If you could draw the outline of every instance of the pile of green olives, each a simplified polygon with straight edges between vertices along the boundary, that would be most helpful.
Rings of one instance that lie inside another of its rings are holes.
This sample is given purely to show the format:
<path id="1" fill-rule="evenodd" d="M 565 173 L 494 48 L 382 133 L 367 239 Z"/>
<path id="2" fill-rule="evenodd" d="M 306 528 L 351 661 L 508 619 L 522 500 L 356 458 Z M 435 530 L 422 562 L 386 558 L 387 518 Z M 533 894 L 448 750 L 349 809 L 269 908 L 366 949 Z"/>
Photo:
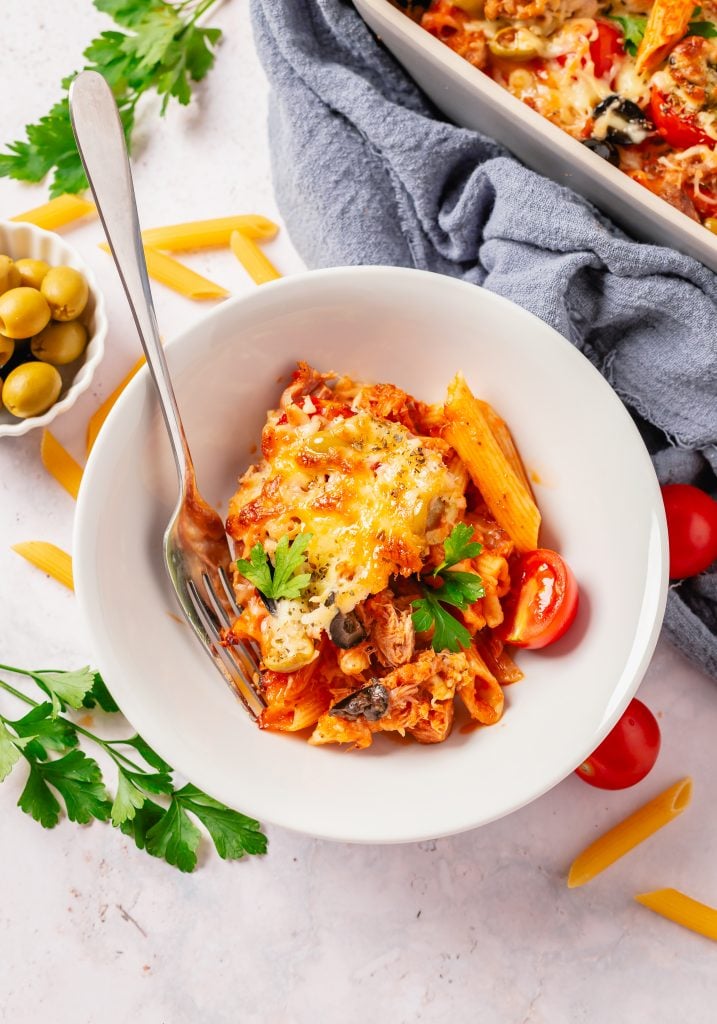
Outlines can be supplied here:
<path id="1" fill-rule="evenodd" d="M 14 417 L 25 418 L 40 415 L 48 410 L 59 398 L 63 380 L 57 367 L 69 365 L 83 354 L 88 342 L 87 329 L 80 319 L 87 305 L 89 294 L 88 284 L 80 272 L 69 266 L 52 267 L 40 259 L 12 259 L 6 255 L 0 255 L 0 399 L 0 408 L 5 407 Z"/>

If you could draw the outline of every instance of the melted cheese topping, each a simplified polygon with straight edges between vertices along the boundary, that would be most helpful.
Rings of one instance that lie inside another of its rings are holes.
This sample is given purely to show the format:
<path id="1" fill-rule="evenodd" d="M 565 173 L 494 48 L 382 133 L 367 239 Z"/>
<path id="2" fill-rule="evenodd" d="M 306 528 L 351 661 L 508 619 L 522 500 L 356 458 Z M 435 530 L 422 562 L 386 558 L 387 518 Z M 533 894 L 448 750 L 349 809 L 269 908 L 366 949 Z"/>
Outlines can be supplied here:
<path id="1" fill-rule="evenodd" d="M 428 553 L 427 530 L 436 526 L 432 519 L 438 506 L 445 537 L 465 509 L 464 478 L 450 471 L 429 439 L 418 437 L 402 425 L 383 420 L 366 411 L 327 421 L 317 415 L 295 425 L 272 412 L 263 436 L 264 462 L 247 472 L 230 504 L 228 527 L 234 537 L 243 541 L 246 552 L 259 540 L 271 555 L 282 535 L 312 534 L 306 557 L 312 581 L 299 599 L 278 601 L 277 615 L 267 615 L 262 624 L 264 661 L 268 667 L 283 672 L 307 663 L 315 656 L 314 643 L 327 628 L 337 611 L 347 613 L 370 595 L 385 589 L 392 574 L 409 575 L 418 571 Z M 307 398 L 303 412 L 313 411 Z"/>

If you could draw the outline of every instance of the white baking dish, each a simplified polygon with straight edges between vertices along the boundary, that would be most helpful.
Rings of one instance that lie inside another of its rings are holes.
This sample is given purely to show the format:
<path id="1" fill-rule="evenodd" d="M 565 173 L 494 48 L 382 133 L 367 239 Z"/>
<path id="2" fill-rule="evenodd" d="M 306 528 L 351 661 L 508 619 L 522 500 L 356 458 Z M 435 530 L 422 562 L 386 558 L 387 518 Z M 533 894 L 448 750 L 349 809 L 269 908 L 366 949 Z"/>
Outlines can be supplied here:
<path id="1" fill-rule="evenodd" d="M 695 257 L 717 272 L 717 236 L 632 180 L 525 105 L 415 23 L 386 0 L 353 0 L 359 13 L 435 104 L 456 123 L 483 133 L 504 145 L 528 166 L 559 183 L 570 187 L 593 202 L 629 233 L 638 239 L 669 246 Z"/>

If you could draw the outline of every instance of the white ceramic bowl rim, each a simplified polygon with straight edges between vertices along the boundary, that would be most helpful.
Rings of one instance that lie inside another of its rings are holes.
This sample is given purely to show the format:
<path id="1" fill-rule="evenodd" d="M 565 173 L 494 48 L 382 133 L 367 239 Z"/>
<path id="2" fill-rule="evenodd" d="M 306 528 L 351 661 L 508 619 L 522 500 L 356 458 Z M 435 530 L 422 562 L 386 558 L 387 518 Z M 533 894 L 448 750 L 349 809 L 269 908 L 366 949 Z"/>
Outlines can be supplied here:
<path id="1" fill-rule="evenodd" d="M 164 716 L 149 713 L 142 689 L 153 684 L 149 669 L 144 679 L 134 678 L 124 653 L 112 645 L 112 608 L 97 573 L 99 521 L 109 499 L 107 489 L 119 453 L 126 448 L 130 410 L 136 423 L 139 409 L 147 405 L 150 393 L 147 367 L 136 376 L 113 409 L 93 449 L 84 477 L 78 503 L 74 539 L 76 591 L 80 607 L 96 647 L 96 661 L 127 718 L 157 751 L 192 781 L 219 799 L 263 820 L 329 839 L 365 842 L 407 842 L 460 832 L 509 813 L 551 789 L 585 759 L 611 729 L 638 687 L 658 639 L 667 591 L 666 529 L 657 483 L 648 454 L 626 409 L 595 369 L 562 337 L 529 313 L 502 298 L 470 284 L 421 271 L 389 267 L 347 267 L 299 274 L 261 287 L 250 295 L 224 304 L 166 346 L 171 364 L 173 351 L 179 360 L 211 333 L 217 323 L 233 322 L 235 331 L 251 316 L 258 317 L 280 310 L 283 315 L 315 295 L 318 303 L 353 287 L 402 294 L 419 283 L 420 292 L 451 293 L 454 299 L 488 309 L 510 322 L 512 331 L 542 335 L 545 340 L 545 357 L 575 368 L 576 380 L 587 381 L 620 434 L 620 456 L 640 480 L 641 511 L 650 516 L 651 537 L 642 580 L 631 580 L 637 595 L 629 623 L 628 652 L 607 699 L 601 699 L 590 728 L 572 739 L 546 776 L 537 764 L 529 777 L 510 782 L 504 801 L 483 816 L 467 802 L 438 828 L 420 820 L 396 824 L 386 817 L 336 825 L 328 814 L 298 806 L 296 799 L 268 806 L 264 795 L 255 793 L 250 783 L 239 793 L 234 779 L 219 773 L 193 743 L 182 746 Z M 320 773 L 327 748 L 308 748 L 316 756 L 315 771 Z M 192 705 L 198 715 L 204 715 L 203 689 Z M 341 754 L 360 766 L 363 755 Z M 435 757 L 437 748 L 423 749 L 422 757 Z M 342 762 L 326 760 L 325 773 Z M 354 772 L 354 784 L 359 785 L 361 769 Z"/>

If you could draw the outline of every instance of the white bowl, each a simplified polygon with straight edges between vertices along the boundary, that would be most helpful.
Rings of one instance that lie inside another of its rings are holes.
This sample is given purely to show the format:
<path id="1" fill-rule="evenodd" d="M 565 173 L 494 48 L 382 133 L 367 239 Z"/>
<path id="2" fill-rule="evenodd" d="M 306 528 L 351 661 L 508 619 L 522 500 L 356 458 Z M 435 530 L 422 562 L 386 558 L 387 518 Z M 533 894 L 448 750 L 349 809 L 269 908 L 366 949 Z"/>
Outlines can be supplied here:
<path id="1" fill-rule="evenodd" d="M 507 418 L 527 465 L 544 483 L 535 487 L 545 524 L 540 541 L 561 550 L 576 574 L 583 595 L 578 620 L 568 635 L 549 650 L 519 655 L 526 679 L 508 688 L 506 713 L 498 725 L 465 734 L 456 729 L 446 743 L 430 747 L 378 737 L 369 751 L 349 753 L 337 747 L 311 747 L 302 737 L 261 732 L 251 723 L 186 626 L 176 621 L 177 605 L 163 565 L 162 535 L 178 493 L 174 466 L 148 371 L 137 375 L 108 418 L 84 473 L 75 523 L 74 568 L 77 595 L 93 641 L 95 659 L 117 701 L 134 726 L 172 765 L 215 797 L 258 818 L 318 836 L 350 841 L 399 842 L 459 832 L 504 815 L 540 795 L 570 773 L 606 735 L 636 690 L 656 643 L 666 598 L 667 572 L 665 522 L 658 486 L 646 449 L 622 404 L 592 365 L 560 335 L 530 314 L 490 292 L 443 276 L 398 268 L 364 267 L 311 272 L 262 286 L 249 296 L 224 304 L 167 346 L 167 355 L 204 495 L 224 512 L 239 475 L 254 458 L 266 409 L 274 405 L 297 359 L 369 380 L 394 382 L 425 400 L 441 400 L 456 369 Z"/>
<path id="2" fill-rule="evenodd" d="M 360 14 L 438 108 L 458 124 L 484 133 L 509 149 L 528 166 L 559 183 L 578 192 L 598 206 L 618 224 L 638 239 L 672 247 L 698 259 L 713 271 L 717 271 L 717 236 L 601 158 L 512 95 L 385 0 L 353 0 Z"/>
<path id="3" fill-rule="evenodd" d="M 81 318 L 88 331 L 88 344 L 80 360 L 66 367 L 58 367 L 64 382 L 59 399 L 42 415 L 20 420 L 14 417 L 4 408 L 0 409 L 0 436 L 18 436 L 38 427 L 45 427 L 60 414 L 69 409 L 89 386 L 96 367 L 102 359 L 107 331 L 107 322 L 104 299 L 94 274 L 75 249 L 66 243 L 59 235 L 22 222 L 0 221 L 0 252 L 14 259 L 29 258 L 45 260 L 50 266 L 68 265 L 82 272 L 89 286 L 90 295 L 86 309 Z"/>

